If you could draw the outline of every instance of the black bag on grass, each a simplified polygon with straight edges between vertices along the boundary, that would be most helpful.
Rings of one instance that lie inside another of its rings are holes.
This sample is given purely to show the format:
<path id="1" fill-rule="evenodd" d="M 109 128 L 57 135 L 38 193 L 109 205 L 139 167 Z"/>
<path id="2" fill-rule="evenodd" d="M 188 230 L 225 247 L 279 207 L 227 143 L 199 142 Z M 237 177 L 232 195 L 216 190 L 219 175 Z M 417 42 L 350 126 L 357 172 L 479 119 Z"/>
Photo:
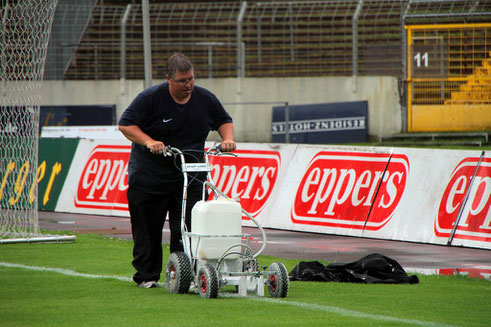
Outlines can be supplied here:
<path id="1" fill-rule="evenodd" d="M 317 261 L 305 262 L 301 262 L 289 273 L 290 281 L 313 281 L 367 283 L 384 283 L 397 284 L 404 283 L 415 284 L 419 282 L 417 275 L 409 276 L 398 262 L 390 258 L 379 254 L 375 253 L 366 256 L 356 261 L 349 263 L 332 263 L 326 266 Z"/>

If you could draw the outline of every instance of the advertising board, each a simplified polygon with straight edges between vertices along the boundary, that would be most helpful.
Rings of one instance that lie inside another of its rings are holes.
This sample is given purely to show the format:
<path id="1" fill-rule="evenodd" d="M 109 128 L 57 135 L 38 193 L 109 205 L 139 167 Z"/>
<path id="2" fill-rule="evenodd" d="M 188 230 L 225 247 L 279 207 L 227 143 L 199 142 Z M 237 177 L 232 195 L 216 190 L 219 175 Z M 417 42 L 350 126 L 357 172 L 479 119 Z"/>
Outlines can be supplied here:
<path id="1" fill-rule="evenodd" d="M 368 102 L 364 101 L 359 101 L 355 102 L 345 102 L 302 105 L 280 106 L 273 107 L 272 118 L 272 142 L 277 143 L 285 143 L 287 127 L 285 122 L 286 120 L 286 110 L 288 110 L 288 123 L 289 143 L 306 144 L 335 144 L 359 142 L 364 142 L 367 140 L 368 118 Z"/>
<path id="2" fill-rule="evenodd" d="M 39 151 L 37 171 L 32 170 L 37 168 L 28 160 L 28 156 L 23 156 L 17 155 L 15 158 L 4 155 L 0 158 L 0 166 L 6 168 L 1 170 L 0 174 L 0 208 L 13 209 L 34 207 L 37 201 L 38 210 L 55 211 L 59 196 L 63 187 L 71 165 L 73 157 L 78 145 L 78 139 L 39 139 Z M 18 146 L 19 153 L 23 153 Z M 36 199 L 36 186 L 38 196 Z M 28 179 L 33 178 L 34 182 Z"/>
<path id="3" fill-rule="evenodd" d="M 211 176 L 215 184 L 230 197 L 236 199 L 263 227 L 320 233 L 447 245 L 448 244 L 491 249 L 491 158 L 483 152 L 473 151 L 397 148 L 244 143 L 238 145 L 237 156 L 212 157 L 210 161 L 212 167 Z M 82 139 L 79 143 L 55 211 L 121 216 L 129 216 L 126 197 L 130 142 L 114 140 L 97 141 Z M 253 226 L 252 222 L 243 217 L 243 226 Z"/>

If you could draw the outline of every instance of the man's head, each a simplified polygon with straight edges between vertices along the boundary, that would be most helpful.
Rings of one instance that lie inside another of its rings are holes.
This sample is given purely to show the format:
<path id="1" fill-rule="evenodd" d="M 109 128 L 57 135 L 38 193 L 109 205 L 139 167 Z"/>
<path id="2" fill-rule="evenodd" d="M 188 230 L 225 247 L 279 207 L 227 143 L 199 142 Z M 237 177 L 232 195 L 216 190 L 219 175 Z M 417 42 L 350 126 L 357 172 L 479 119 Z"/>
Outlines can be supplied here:
<path id="1" fill-rule="evenodd" d="M 166 78 L 169 84 L 170 91 L 174 99 L 179 102 L 182 101 L 186 101 L 190 96 L 194 86 L 194 70 L 193 66 L 191 62 L 184 54 L 180 53 L 175 53 L 168 59 L 167 63 L 167 67 Z"/>
<path id="2" fill-rule="evenodd" d="M 183 54 L 178 52 L 179 53 L 175 53 L 170 57 L 169 57 L 167 61 L 166 72 L 168 78 L 174 78 L 178 72 L 184 73 L 193 70 L 193 66 L 190 60 Z"/>

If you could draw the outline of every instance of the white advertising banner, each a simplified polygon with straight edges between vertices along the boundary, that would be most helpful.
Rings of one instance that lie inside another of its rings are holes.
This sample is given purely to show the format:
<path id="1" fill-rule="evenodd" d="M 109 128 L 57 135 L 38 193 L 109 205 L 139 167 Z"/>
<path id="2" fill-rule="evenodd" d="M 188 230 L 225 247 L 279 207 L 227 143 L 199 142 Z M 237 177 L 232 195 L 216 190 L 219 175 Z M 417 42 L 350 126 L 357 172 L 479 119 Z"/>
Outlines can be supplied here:
<path id="1" fill-rule="evenodd" d="M 41 137 L 48 138 L 72 138 L 114 140 L 112 139 L 121 140 L 126 140 L 122 133 L 118 130 L 118 126 L 112 125 L 107 126 L 103 125 L 101 126 L 43 126 L 41 132 Z"/>
<path id="2" fill-rule="evenodd" d="M 130 141 L 90 140 L 84 139 L 80 141 L 57 205 L 56 211 L 92 214 L 122 216 L 129 216 L 126 194 L 128 178 L 128 164 L 131 147 Z"/>
<path id="3" fill-rule="evenodd" d="M 333 148 L 323 149 L 299 146 L 288 168 L 288 190 L 274 201 L 281 205 L 274 205 L 268 226 L 272 227 L 313 232 L 442 244 L 447 244 L 462 204 L 467 196 L 466 204 L 460 214 L 459 222 L 454 234 L 452 244 L 491 248 L 490 194 L 491 190 L 491 171 L 489 167 L 489 158 L 483 158 L 470 190 L 469 185 L 481 153 L 476 151 L 433 150 L 397 148 Z"/>
<path id="4" fill-rule="evenodd" d="M 239 157 L 225 156 L 211 158 L 213 182 L 230 197 L 240 200 L 241 205 L 264 227 L 321 233 L 439 244 L 448 244 L 491 249 L 491 157 L 482 151 L 472 151 L 371 147 L 240 143 L 236 152 Z M 126 141 L 101 141 L 81 140 L 56 210 L 60 211 L 107 215 L 128 216 L 126 195 L 127 183 L 127 168 L 131 144 Z M 244 217 L 243 224 L 249 226 L 254 225 Z"/>

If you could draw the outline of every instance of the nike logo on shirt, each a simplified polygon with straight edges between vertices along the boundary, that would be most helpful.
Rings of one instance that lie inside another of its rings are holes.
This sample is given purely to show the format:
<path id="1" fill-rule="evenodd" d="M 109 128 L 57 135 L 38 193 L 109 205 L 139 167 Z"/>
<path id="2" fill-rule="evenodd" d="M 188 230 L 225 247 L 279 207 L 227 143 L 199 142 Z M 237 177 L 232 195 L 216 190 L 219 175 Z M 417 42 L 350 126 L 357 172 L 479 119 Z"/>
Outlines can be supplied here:
<path id="1" fill-rule="evenodd" d="M 171 119 L 163 119 L 163 123 L 166 123 L 172 121 L 172 117 Z"/>

